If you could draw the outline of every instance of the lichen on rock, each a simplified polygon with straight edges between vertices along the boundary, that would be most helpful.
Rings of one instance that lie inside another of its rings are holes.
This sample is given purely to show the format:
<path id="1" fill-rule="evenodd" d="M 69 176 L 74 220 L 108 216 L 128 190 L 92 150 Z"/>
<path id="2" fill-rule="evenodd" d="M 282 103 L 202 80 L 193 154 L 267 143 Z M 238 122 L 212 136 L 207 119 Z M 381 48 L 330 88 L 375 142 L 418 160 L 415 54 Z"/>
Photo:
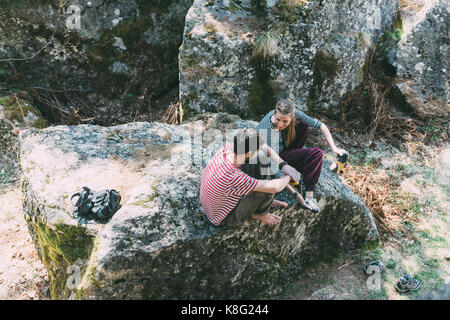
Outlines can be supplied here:
<path id="1" fill-rule="evenodd" d="M 292 98 L 300 109 L 312 108 L 317 111 L 325 111 L 335 116 L 341 111 L 337 107 L 345 94 L 358 86 L 361 80 L 357 73 L 364 64 L 371 44 L 376 42 L 392 24 L 399 1 L 287 1 L 281 0 L 257 5 L 253 1 L 239 2 L 229 1 L 225 2 L 219 1 L 210 6 L 204 7 L 202 1 L 195 1 L 187 15 L 183 44 L 180 48 L 180 99 L 185 107 L 192 112 L 213 111 L 226 111 L 245 116 L 261 116 L 268 107 L 263 105 L 255 108 L 255 104 L 262 104 L 261 100 L 256 100 L 254 96 L 261 96 L 260 92 L 271 92 L 271 99 L 262 99 L 266 103 L 273 103 L 273 99 Z M 278 46 L 276 58 L 268 64 L 268 71 L 261 74 L 252 61 L 252 53 L 258 35 L 277 29 L 282 30 Z M 202 26 L 207 22 L 215 25 L 215 33 L 212 39 Z M 214 70 L 218 64 L 228 71 L 219 77 L 213 72 L 203 72 L 207 70 Z M 330 60 L 323 70 L 321 55 L 326 51 Z M 202 62 L 194 65 L 187 63 L 194 56 Z M 221 85 L 226 81 L 233 85 L 225 87 Z M 189 98 L 195 94 L 196 99 Z"/>

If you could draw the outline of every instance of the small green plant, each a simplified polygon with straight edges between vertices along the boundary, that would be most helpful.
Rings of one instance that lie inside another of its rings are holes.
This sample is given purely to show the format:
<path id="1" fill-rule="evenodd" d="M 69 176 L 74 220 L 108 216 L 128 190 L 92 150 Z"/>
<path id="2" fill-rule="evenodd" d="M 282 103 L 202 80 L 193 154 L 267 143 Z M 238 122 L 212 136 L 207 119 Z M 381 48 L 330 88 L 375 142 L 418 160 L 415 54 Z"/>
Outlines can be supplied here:
<path id="1" fill-rule="evenodd" d="M 387 35 L 387 38 L 392 39 L 396 39 L 394 40 L 399 41 L 401 38 L 402 34 L 402 30 L 401 28 L 396 28 L 393 32 L 389 32 Z"/>
<path id="2" fill-rule="evenodd" d="M 11 176 L 11 172 L 10 168 L 0 168 L 0 184 L 8 184 L 10 182 Z"/>
<path id="3" fill-rule="evenodd" d="M 212 34 L 216 34 L 218 30 L 217 28 L 214 24 L 210 23 L 205 23 L 204 28 L 208 33 Z"/>
<path id="4" fill-rule="evenodd" d="M 435 268 L 435 269 L 439 268 L 440 264 L 439 260 L 435 258 L 430 258 L 432 259 L 427 259 L 423 261 L 424 265 L 430 268 Z"/>
<path id="5" fill-rule="evenodd" d="M 230 12 L 235 13 L 241 9 L 235 4 L 231 2 L 230 1 L 229 7 L 225 9 L 228 9 Z"/>
<path id="6" fill-rule="evenodd" d="M 376 290 L 370 290 L 368 293 L 368 299 L 371 300 L 383 300 L 387 298 L 386 288 L 385 287 L 381 287 L 380 290 L 374 291 Z"/>
<path id="7" fill-rule="evenodd" d="M 395 269 L 397 266 L 397 262 L 391 258 L 387 261 L 386 266 L 389 269 Z"/>

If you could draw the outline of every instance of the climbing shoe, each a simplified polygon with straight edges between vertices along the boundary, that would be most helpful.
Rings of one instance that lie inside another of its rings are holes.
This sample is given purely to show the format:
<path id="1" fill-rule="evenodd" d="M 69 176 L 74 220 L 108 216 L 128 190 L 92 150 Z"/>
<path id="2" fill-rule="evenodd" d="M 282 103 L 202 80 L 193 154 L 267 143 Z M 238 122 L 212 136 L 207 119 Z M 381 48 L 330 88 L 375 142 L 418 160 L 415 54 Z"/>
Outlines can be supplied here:
<path id="1" fill-rule="evenodd" d="M 380 273 L 385 271 L 386 269 L 385 265 L 381 262 L 381 261 L 377 260 L 369 263 L 364 266 L 364 270 L 367 275 L 372 275 L 377 271 L 375 271 L 377 267 L 379 269 Z"/>
<path id="2" fill-rule="evenodd" d="M 416 279 L 413 279 L 409 274 L 405 274 L 398 280 L 395 286 L 396 290 L 400 293 L 406 293 L 411 291 L 415 291 L 419 289 L 421 285 L 420 281 Z"/>
<path id="3" fill-rule="evenodd" d="M 303 205 L 299 203 L 302 208 L 307 209 L 315 213 L 319 213 L 320 212 L 320 208 L 318 204 L 314 198 L 306 198 L 305 200 L 305 204 L 309 206 L 311 209 L 308 208 L 303 206 Z"/>
<path id="4" fill-rule="evenodd" d="M 96 192 L 87 187 L 83 187 L 81 191 L 74 194 L 71 197 L 72 204 L 77 208 L 73 213 L 73 217 L 76 219 L 92 220 L 96 220 L 100 222 L 105 222 L 111 218 L 120 208 L 121 195 L 114 189 L 102 190 Z M 73 204 L 73 199 L 78 197 L 77 201 Z"/>

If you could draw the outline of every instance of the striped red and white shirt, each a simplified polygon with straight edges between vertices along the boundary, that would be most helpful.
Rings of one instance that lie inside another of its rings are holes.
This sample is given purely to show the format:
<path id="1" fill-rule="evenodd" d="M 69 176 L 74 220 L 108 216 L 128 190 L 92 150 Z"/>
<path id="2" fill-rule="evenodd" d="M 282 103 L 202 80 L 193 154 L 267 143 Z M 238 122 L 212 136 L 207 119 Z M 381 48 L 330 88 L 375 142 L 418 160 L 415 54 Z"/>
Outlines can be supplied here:
<path id="1" fill-rule="evenodd" d="M 254 190 L 257 184 L 258 180 L 251 177 L 234 166 L 232 162 L 227 159 L 226 155 L 233 152 L 233 144 L 226 144 L 215 154 L 203 171 L 201 180 L 200 195 L 200 204 L 209 220 L 215 225 L 219 225 L 223 220 L 237 205 L 241 197 L 247 195 Z"/>

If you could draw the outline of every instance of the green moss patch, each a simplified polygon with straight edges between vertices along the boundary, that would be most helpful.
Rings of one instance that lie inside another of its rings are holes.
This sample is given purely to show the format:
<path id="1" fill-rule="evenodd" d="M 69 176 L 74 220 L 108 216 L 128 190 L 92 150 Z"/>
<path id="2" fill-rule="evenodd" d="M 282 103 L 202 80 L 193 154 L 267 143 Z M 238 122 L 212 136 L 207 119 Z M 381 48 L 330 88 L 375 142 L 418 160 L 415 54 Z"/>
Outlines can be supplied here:
<path id="1" fill-rule="evenodd" d="M 266 1 L 255 0 L 251 0 L 251 10 L 254 15 L 260 18 L 266 17 L 267 16 L 267 12 L 268 10 Z"/>
<path id="2" fill-rule="evenodd" d="M 316 101 L 320 98 L 323 87 L 325 82 L 334 78 L 337 74 L 339 67 L 337 59 L 330 54 L 327 50 L 323 48 L 317 52 L 314 58 L 313 73 L 313 84 L 310 89 L 308 100 L 308 106 L 313 109 L 316 104 Z"/>
<path id="3" fill-rule="evenodd" d="M 39 255 L 42 261 L 49 273 L 50 279 L 50 294 L 52 299 L 69 298 L 71 291 L 67 284 L 68 278 L 70 275 L 68 271 L 69 266 L 75 265 L 80 261 L 85 261 L 89 258 L 94 246 L 94 236 L 90 235 L 84 227 L 61 224 L 56 225 L 54 229 L 40 222 L 29 222 L 30 229 L 32 229 L 39 249 Z M 80 269 L 81 274 L 85 273 L 86 267 Z"/>
<path id="4" fill-rule="evenodd" d="M 10 96 L 0 97 L 0 104 L 3 108 L 3 112 L 6 118 L 13 122 L 16 121 L 21 124 L 30 125 L 37 128 L 44 128 L 48 125 L 45 120 L 41 115 L 39 111 L 35 108 L 27 101 L 23 99 L 19 98 L 15 95 Z"/>
<path id="5" fill-rule="evenodd" d="M 314 56 L 314 83 L 313 87 L 320 91 L 325 80 L 334 78 L 336 76 L 338 68 L 338 63 L 337 59 L 332 56 L 326 49 L 322 49 Z"/>

